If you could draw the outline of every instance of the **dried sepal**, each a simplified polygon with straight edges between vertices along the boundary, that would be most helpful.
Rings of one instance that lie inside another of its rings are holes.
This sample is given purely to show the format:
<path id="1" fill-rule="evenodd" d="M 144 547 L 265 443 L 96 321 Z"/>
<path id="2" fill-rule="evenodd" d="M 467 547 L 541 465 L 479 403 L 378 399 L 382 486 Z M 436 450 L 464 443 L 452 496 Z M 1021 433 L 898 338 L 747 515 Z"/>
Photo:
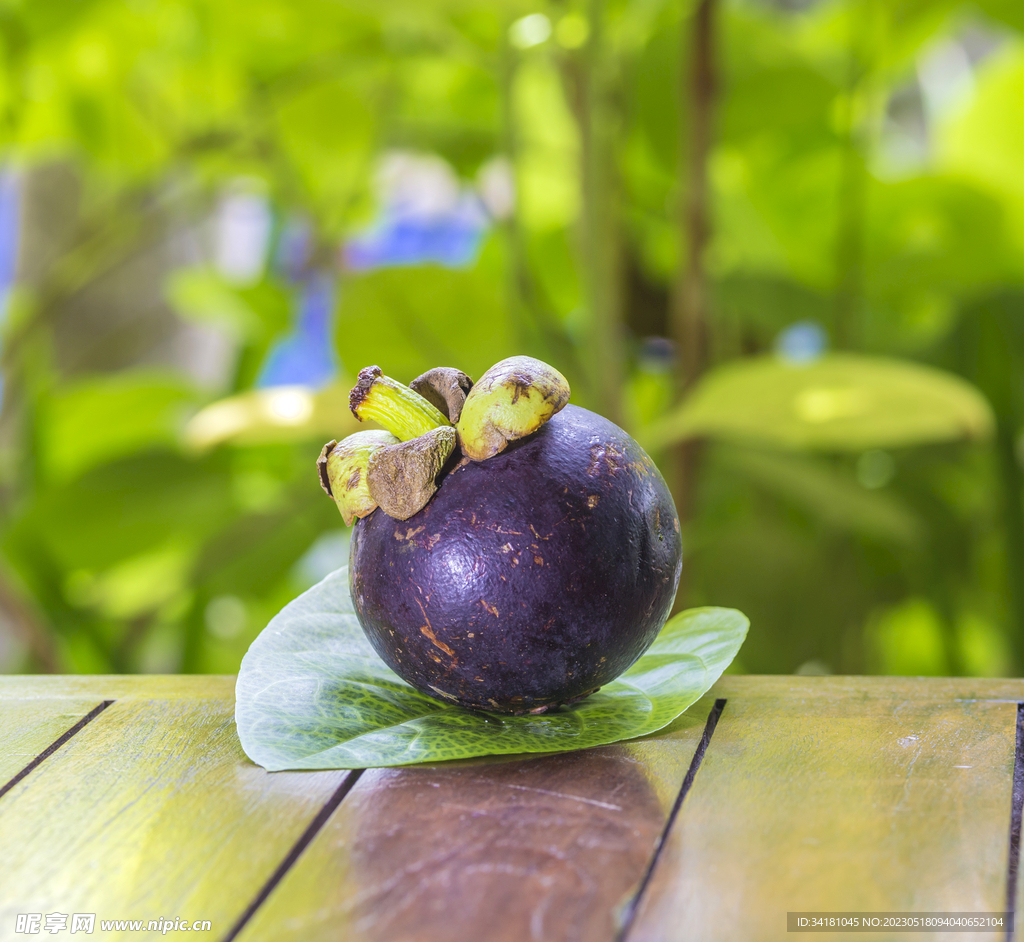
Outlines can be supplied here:
<path id="1" fill-rule="evenodd" d="M 328 458 L 331 452 L 338 443 L 336 440 L 331 440 L 324 445 L 318 458 L 316 463 L 319 481 L 322 488 L 328 496 L 333 498 L 333 494 L 327 469 Z"/>
<path id="2" fill-rule="evenodd" d="M 517 356 L 503 360 L 486 371 L 468 394 L 457 426 L 462 450 L 469 458 L 479 461 L 500 453 L 508 443 L 533 433 L 566 405 L 570 395 L 569 385 L 562 374 L 549 365 L 531 357 Z"/>
<path id="3" fill-rule="evenodd" d="M 473 387 L 473 380 L 462 371 L 448 367 L 437 367 L 426 372 L 409 383 L 410 388 L 421 395 L 439 410 L 453 424 L 458 422 L 468 393 Z"/>
<path id="4" fill-rule="evenodd" d="M 449 426 L 435 428 L 413 440 L 390 445 L 375 451 L 369 461 L 367 479 L 370 494 L 377 505 L 388 515 L 399 520 L 409 519 L 426 505 L 437 490 L 436 478 L 456 446 L 456 430 Z"/>
<path id="5" fill-rule="evenodd" d="M 350 527 L 355 519 L 365 517 L 378 507 L 371 494 L 368 483 L 368 465 L 373 455 L 381 449 L 400 443 L 390 432 L 369 430 L 352 434 L 340 442 L 330 442 L 325 445 L 316 464 L 321 485 L 325 491 L 336 503 L 346 524 Z"/>

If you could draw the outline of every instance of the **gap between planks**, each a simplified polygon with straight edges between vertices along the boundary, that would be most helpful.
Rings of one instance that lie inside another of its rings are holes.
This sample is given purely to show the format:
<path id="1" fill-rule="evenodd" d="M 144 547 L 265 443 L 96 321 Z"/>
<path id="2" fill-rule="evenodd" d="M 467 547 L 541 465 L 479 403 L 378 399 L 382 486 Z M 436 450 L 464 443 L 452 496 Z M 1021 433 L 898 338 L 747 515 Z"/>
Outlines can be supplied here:
<path id="1" fill-rule="evenodd" d="M 112 700 L 104 700 L 83 717 L 42 752 L 40 753 L 6 783 L 0 789 L 0 799 L 83 729 L 87 725 L 116 701 Z"/>
<path id="2" fill-rule="evenodd" d="M 221 942 L 232 942 L 246 926 L 271 893 L 298 860 L 302 853 L 320 832 L 331 816 L 354 786 L 364 770 L 358 769 L 350 772 L 321 809 L 317 815 L 298 839 L 289 852 L 265 883 L 225 937 Z"/>
<path id="3" fill-rule="evenodd" d="M 639 887 L 626 907 L 617 942 L 626 942 L 641 902 L 684 801 L 693 783 L 727 701 L 721 698 L 716 700 L 707 720 L 704 731 Z M 353 770 L 337 788 L 239 918 L 222 942 L 233 942 L 320 831 L 357 781 L 363 770 Z M 1014 917 L 1019 876 L 1021 831 L 1024 820 L 1024 702 L 1017 701 L 1015 751 L 1006 888 L 1006 911 Z M 0 788 L 0 799 L 10 791 L 116 701 L 103 700 L 39 754 Z M 1008 927 L 1006 941 L 1011 942 L 1017 933 Z"/>
<path id="4" fill-rule="evenodd" d="M 308 845 L 313 841 L 356 783 L 364 770 L 358 769 L 350 772 L 317 814 L 226 935 L 221 942 L 233 942 L 300 857 Z M 697 773 L 727 701 L 721 698 L 716 700 L 709 715 L 700 741 L 685 775 L 679 791 L 637 891 L 627 905 L 617 942 L 625 942 L 640 902 L 649 883 L 664 846 Z M 1015 888 L 1021 824 L 1021 807 L 1024 802 L 1024 743 L 1024 704 L 1018 704 L 1017 758 L 1014 787 L 1014 816 L 1011 828 L 1011 850 L 1007 897 L 1012 899 Z M 0 788 L 0 799 L 10 791 L 116 701 L 112 699 L 101 702 L 40 753 Z"/>
<path id="5" fill-rule="evenodd" d="M 1022 820 L 1024 813 L 1024 702 L 1017 702 L 1017 710 L 1010 828 L 1006 892 L 1006 909 L 1011 918 L 1011 923 L 1015 922 L 1015 912 L 1019 867 Z M 1007 942 L 1012 942 L 1015 934 L 1015 928 L 1012 924 L 1007 930 L 1006 937 Z"/>
<path id="6" fill-rule="evenodd" d="M 221 942 L 234 942 L 289 871 L 298 861 L 304 851 L 317 836 L 354 786 L 365 769 L 351 771 L 296 842 L 229 931 Z M 704 730 L 639 886 L 627 905 L 625 917 L 616 936 L 616 942 L 625 942 L 635 914 L 671 830 L 695 778 L 727 701 L 721 698 L 716 700 L 706 722 Z"/>
<path id="7" fill-rule="evenodd" d="M 616 942 L 625 942 L 632 927 L 642 897 L 650 882 L 654 871 L 684 801 L 691 788 L 722 713 L 727 703 L 727 699 L 719 698 L 715 702 L 708 716 L 703 734 L 681 785 L 680 789 L 652 855 L 645 873 L 635 894 L 627 905 Z"/>

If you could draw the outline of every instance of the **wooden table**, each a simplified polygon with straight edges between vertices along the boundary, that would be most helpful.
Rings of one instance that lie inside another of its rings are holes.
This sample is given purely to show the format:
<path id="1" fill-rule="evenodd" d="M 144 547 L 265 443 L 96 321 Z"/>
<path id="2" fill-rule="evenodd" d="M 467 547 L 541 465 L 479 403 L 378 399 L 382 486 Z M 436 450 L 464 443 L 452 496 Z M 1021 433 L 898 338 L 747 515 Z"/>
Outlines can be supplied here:
<path id="1" fill-rule="evenodd" d="M 267 772 L 247 761 L 234 734 L 232 677 L 18 677 L 0 678 L 0 939 L 28 939 L 15 931 L 19 914 L 68 914 L 68 930 L 37 938 L 70 937 L 70 916 L 96 914 L 93 939 L 152 938 L 160 933 L 101 928 L 107 920 L 199 921 L 198 939 L 415 942 L 578 940 L 738 942 L 787 938 L 787 911 L 1001 911 L 1020 903 L 1016 872 L 1024 784 L 1021 712 L 1024 681 L 959 679 L 727 677 L 663 734 L 572 754 L 357 772 Z M 881 934 L 869 938 L 1002 939 L 1006 934 Z M 864 937 L 828 933 L 810 939 Z"/>

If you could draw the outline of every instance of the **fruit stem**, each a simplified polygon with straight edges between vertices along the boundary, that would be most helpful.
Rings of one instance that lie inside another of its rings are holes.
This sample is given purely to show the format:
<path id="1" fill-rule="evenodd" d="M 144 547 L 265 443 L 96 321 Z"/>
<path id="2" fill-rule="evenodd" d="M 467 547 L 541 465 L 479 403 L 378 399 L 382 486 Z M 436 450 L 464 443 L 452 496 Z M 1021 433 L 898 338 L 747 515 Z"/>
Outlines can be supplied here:
<path id="1" fill-rule="evenodd" d="M 360 371 L 357 384 L 350 393 L 350 409 L 359 421 L 371 420 L 378 423 L 402 441 L 409 441 L 422 435 L 437 427 L 451 427 L 443 414 L 421 395 L 383 374 L 378 366 L 369 366 Z"/>

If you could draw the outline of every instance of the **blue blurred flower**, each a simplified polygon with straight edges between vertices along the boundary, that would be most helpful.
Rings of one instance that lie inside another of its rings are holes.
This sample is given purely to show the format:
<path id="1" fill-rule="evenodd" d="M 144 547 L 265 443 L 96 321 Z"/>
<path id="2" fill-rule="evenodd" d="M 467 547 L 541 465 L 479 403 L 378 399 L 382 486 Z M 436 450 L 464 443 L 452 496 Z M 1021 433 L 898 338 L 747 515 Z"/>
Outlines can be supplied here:
<path id="1" fill-rule="evenodd" d="M 242 286 L 254 284 L 262 277 L 270 244 L 273 227 L 273 213 L 268 198 L 259 191 L 253 191 L 254 183 L 240 178 L 226 190 L 219 201 L 214 218 L 214 263 L 217 270 L 229 283 Z"/>
<path id="2" fill-rule="evenodd" d="M 441 217 L 421 218 L 397 215 L 386 216 L 368 232 L 352 239 L 345 245 L 345 259 L 347 267 L 353 270 L 364 270 L 382 267 L 434 263 L 454 268 L 467 267 L 476 259 L 487 225 L 487 218 L 474 197 L 467 196 L 450 212 Z"/>
<path id="3" fill-rule="evenodd" d="M 510 166 L 500 157 L 482 167 L 478 191 L 464 186 L 448 163 L 439 156 L 392 152 L 383 157 L 376 177 L 381 210 L 378 219 L 366 230 L 348 240 L 343 247 L 344 262 L 349 271 L 435 263 L 455 269 L 473 264 L 493 219 L 503 218 L 511 212 L 515 197 Z M 335 281 L 326 273 L 305 274 L 311 258 L 311 233 L 309 225 L 299 218 L 286 222 L 278 241 L 274 266 L 289 279 L 302 284 L 296 328 L 271 348 L 257 381 L 259 387 L 294 384 L 318 387 L 330 382 L 337 374 L 338 366 L 331 339 L 335 291 Z"/>
<path id="4" fill-rule="evenodd" d="M 366 231 L 348 240 L 344 248 L 345 265 L 352 270 L 433 263 L 455 268 L 469 266 L 478 254 L 483 237 L 490 225 L 490 218 L 476 193 L 463 188 L 451 167 L 441 157 L 394 152 L 384 157 L 377 178 L 381 209 L 380 218 Z"/>
<path id="5" fill-rule="evenodd" d="M 812 362 L 822 356 L 828 345 L 827 335 L 823 327 L 817 322 L 808 320 L 797 322 L 784 329 L 776 338 L 775 347 L 776 356 L 791 364 L 804 364 Z"/>
<path id="6" fill-rule="evenodd" d="M 18 179 L 12 172 L 0 173 L 0 296 L 5 308 L 7 296 L 15 280 L 19 241 L 20 195 Z"/>
<path id="7" fill-rule="evenodd" d="M 303 275 L 309 262 L 312 238 L 309 224 L 304 220 L 294 217 L 288 219 L 283 226 L 278 239 L 274 260 L 274 267 L 289 280 L 299 280 Z"/>
<path id="8" fill-rule="evenodd" d="M 20 231 L 20 191 L 19 180 L 14 173 L 7 171 L 0 174 L 0 325 L 6 319 L 9 297 L 16 278 Z M 0 376 L 0 404 L 3 397 L 3 378 Z"/>
<path id="9" fill-rule="evenodd" d="M 336 377 L 338 368 L 332 337 L 335 291 L 334 279 L 326 273 L 317 272 L 307 277 L 302 285 L 299 297 L 298 316 L 295 329 L 270 349 L 257 381 L 258 387 L 299 384 L 316 388 L 326 385 Z"/>
<path id="10" fill-rule="evenodd" d="M 642 339 L 638 355 L 638 365 L 641 371 L 656 374 L 667 374 L 671 372 L 676 360 L 676 346 L 669 338 L 649 336 Z"/>

